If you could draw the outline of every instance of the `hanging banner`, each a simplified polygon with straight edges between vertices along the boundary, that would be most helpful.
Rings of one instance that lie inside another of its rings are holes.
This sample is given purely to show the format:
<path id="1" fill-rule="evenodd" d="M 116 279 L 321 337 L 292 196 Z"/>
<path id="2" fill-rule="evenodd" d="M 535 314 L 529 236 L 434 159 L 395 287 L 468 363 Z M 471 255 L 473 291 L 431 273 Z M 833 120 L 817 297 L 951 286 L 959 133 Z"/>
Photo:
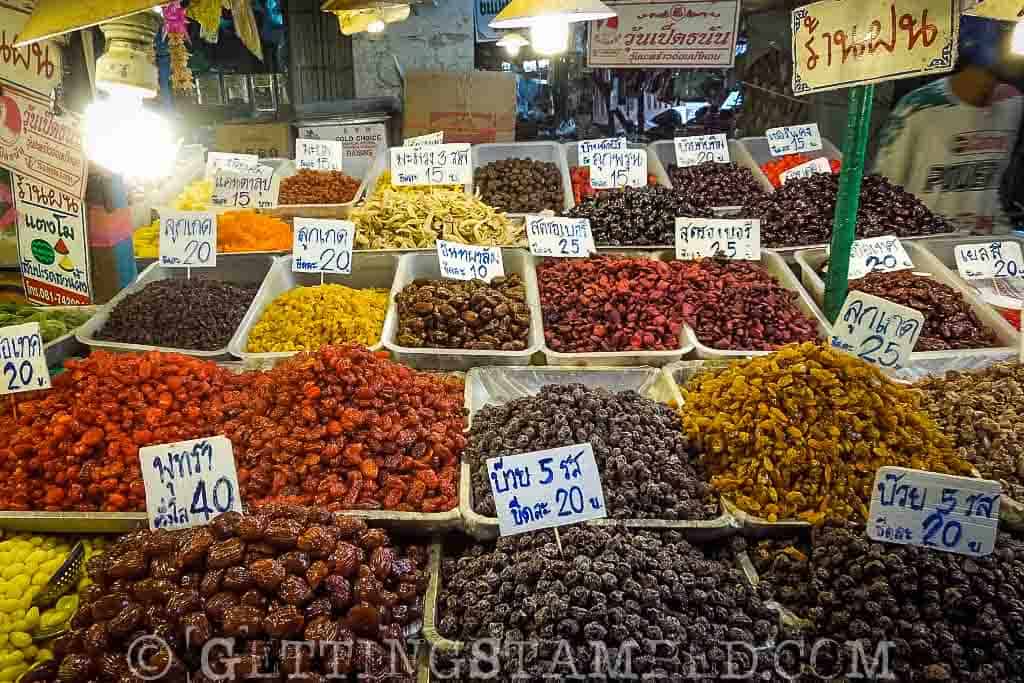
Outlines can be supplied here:
<path id="1" fill-rule="evenodd" d="M 702 1 L 664 1 L 649 2 L 608 2 L 619 16 L 589 23 L 589 40 L 587 63 L 590 68 L 629 68 L 721 68 L 733 67 L 740 11 L 738 0 Z"/>
<path id="2" fill-rule="evenodd" d="M 959 0 L 876 0 L 852 3 L 845 0 L 826 0 L 792 10 L 792 87 L 794 94 L 801 95 L 924 74 L 950 72 L 956 63 L 959 22 Z"/>
<path id="3" fill-rule="evenodd" d="M 49 99 L 4 79 L 0 80 L 0 165 L 35 179 L 78 198 L 84 198 L 87 181 L 88 161 L 83 150 L 81 125 L 77 116 L 67 112 L 58 117 L 52 113 Z"/>
<path id="4" fill-rule="evenodd" d="M 498 31 L 489 27 L 489 23 L 509 4 L 510 0 L 473 0 L 474 9 L 475 41 L 479 43 L 495 42 L 501 37 Z"/>
<path id="5" fill-rule="evenodd" d="M 32 3 L 21 0 L 5 0 L 0 6 L 0 77 L 18 84 L 46 97 L 62 82 L 62 55 L 61 48 L 51 41 L 41 41 L 32 45 L 19 48 L 13 47 L 17 35 L 27 22 L 32 10 Z"/>

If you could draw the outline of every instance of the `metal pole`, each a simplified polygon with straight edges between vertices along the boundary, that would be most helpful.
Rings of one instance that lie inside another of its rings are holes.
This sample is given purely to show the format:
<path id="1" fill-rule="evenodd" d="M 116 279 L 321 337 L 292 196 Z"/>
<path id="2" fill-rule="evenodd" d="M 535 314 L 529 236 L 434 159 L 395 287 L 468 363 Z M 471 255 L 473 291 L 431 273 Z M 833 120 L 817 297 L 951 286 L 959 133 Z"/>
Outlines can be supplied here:
<path id="1" fill-rule="evenodd" d="M 855 238 L 856 219 L 859 203 L 859 195 L 862 181 L 873 99 L 873 85 L 852 87 L 849 97 L 848 119 L 843 148 L 843 160 L 831 240 L 831 245 L 824 303 L 826 316 L 833 324 L 844 303 L 847 293 L 848 268 L 852 244 Z"/>

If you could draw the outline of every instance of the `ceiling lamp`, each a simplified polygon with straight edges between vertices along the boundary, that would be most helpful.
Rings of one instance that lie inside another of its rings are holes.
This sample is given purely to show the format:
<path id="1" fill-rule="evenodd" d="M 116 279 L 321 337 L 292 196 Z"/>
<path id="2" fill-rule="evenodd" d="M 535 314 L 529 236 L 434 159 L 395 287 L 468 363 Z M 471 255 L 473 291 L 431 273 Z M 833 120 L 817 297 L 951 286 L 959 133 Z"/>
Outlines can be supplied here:
<path id="1" fill-rule="evenodd" d="M 14 46 L 19 47 L 46 38 L 52 37 L 99 24 L 150 9 L 156 3 L 152 0 L 105 0 L 101 2 L 77 2 L 66 0 L 37 0 L 28 21 L 18 35 Z"/>
<path id="2" fill-rule="evenodd" d="M 593 21 L 615 17 L 615 11 L 599 0 L 512 0 L 488 25 L 494 29 L 531 28 L 531 39 L 535 52 L 544 55 L 552 55 L 565 51 L 568 42 L 569 24 L 576 22 Z"/>
<path id="3" fill-rule="evenodd" d="M 334 13 L 338 18 L 340 30 L 343 35 L 351 35 L 362 32 L 367 32 L 374 35 L 380 35 L 385 29 L 386 25 L 406 20 L 410 16 L 411 8 L 409 3 L 396 0 L 326 0 L 321 7 L 322 11 Z"/>
<path id="4" fill-rule="evenodd" d="M 155 97 L 159 91 L 159 83 L 154 44 L 156 34 L 160 27 L 160 17 L 152 12 L 146 11 L 103 24 L 99 27 L 106 41 L 105 53 L 96 61 L 96 88 L 112 95 L 124 95 L 141 99 Z"/>
<path id="5" fill-rule="evenodd" d="M 504 35 L 497 41 L 496 45 L 500 47 L 504 47 L 508 55 L 514 57 L 518 54 L 521 48 L 531 44 L 521 34 L 513 32 Z"/>

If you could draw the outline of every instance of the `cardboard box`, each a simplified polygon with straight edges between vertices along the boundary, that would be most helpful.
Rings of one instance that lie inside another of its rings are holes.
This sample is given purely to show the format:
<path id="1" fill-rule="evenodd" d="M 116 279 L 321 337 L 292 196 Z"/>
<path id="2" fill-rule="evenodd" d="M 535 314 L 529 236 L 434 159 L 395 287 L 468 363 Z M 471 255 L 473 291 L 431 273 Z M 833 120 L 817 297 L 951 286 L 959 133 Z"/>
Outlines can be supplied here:
<path id="1" fill-rule="evenodd" d="M 513 142 L 515 138 L 516 106 L 516 76 L 510 73 L 475 71 L 469 72 L 409 71 L 405 81 L 404 120 L 403 134 L 406 138 L 443 130 L 445 142 L 491 143 L 496 142 Z"/>
<path id="2" fill-rule="evenodd" d="M 254 123 L 252 124 L 222 124 L 217 126 L 215 134 L 215 151 L 228 153 L 255 154 L 262 158 L 281 158 L 290 159 L 294 157 L 294 129 L 290 123 Z"/>

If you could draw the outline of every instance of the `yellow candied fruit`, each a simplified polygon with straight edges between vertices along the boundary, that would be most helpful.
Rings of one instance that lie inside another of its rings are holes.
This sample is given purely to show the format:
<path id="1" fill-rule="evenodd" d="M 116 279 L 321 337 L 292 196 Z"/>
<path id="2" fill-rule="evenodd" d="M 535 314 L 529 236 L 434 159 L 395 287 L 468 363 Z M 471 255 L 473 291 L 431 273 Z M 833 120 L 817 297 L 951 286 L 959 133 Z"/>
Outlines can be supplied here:
<path id="1" fill-rule="evenodd" d="M 9 634 L 10 643 L 16 647 L 21 648 L 26 648 L 32 644 L 31 636 L 26 632 L 20 631 L 16 631 Z"/>

